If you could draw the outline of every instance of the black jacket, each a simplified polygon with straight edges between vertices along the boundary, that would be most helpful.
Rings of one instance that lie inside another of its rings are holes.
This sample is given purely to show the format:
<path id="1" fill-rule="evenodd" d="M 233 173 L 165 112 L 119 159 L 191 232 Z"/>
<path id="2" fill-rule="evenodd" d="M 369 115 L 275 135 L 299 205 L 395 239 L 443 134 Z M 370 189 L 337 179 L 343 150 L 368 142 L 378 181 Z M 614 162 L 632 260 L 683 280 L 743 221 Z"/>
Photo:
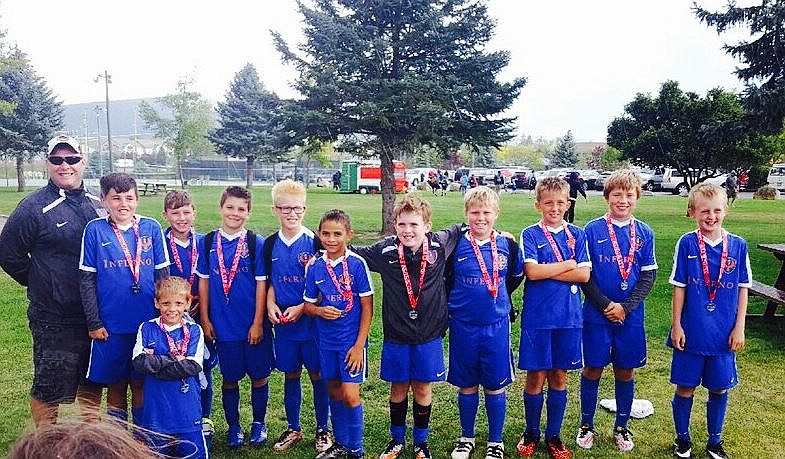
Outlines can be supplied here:
<path id="1" fill-rule="evenodd" d="M 97 209 L 101 208 L 99 198 L 86 190 L 65 191 L 59 188 L 50 180 L 47 185 L 24 198 L 10 215 L 0 235 L 0 267 L 21 285 L 26 286 L 29 300 L 28 318 L 32 321 L 70 326 L 85 326 L 85 317 L 79 292 L 79 262 L 83 230 L 87 222 L 98 217 Z"/>
<path id="2" fill-rule="evenodd" d="M 394 236 L 388 237 L 370 246 L 364 247 L 352 247 L 352 250 L 364 258 L 370 270 L 381 274 L 383 287 L 382 314 L 384 341 L 401 344 L 419 344 L 427 342 L 444 335 L 448 325 L 447 298 L 444 283 L 444 278 L 447 259 L 452 253 L 461 235 L 460 225 L 454 225 L 444 230 L 427 233 L 432 254 L 427 265 L 422 292 L 419 285 L 421 254 L 421 248 L 413 254 L 407 247 L 403 250 L 414 295 L 418 296 L 417 317 L 414 321 L 408 316 L 411 309 L 399 262 L 397 249 L 398 239 Z"/>

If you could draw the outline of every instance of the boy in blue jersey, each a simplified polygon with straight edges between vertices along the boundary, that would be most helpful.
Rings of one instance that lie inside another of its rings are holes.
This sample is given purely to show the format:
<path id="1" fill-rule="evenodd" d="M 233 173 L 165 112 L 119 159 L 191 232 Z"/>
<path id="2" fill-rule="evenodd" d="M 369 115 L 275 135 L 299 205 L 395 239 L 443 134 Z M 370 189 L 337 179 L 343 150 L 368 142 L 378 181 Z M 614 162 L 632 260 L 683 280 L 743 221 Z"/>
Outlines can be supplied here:
<path id="1" fill-rule="evenodd" d="M 688 201 L 688 214 L 697 221 L 698 229 L 683 235 L 676 244 L 672 274 L 669 281 L 673 286 L 672 313 L 672 328 L 667 343 L 673 350 L 670 381 L 677 386 L 672 404 L 675 429 L 674 458 L 691 458 L 692 444 L 689 428 L 694 389 L 700 384 L 707 388 L 709 393 L 706 409 L 708 437 L 706 451 L 712 459 L 727 458 L 721 436 L 728 400 L 728 390 L 738 384 L 735 353 L 745 345 L 745 323 L 748 295 L 752 277 L 746 242 L 741 237 L 727 232 L 721 227 L 727 211 L 727 199 L 725 191 L 719 186 L 703 183 L 690 189 Z"/>
<path id="2" fill-rule="evenodd" d="M 152 449 L 169 457 L 186 458 L 208 458 L 208 453 L 202 430 L 199 377 L 204 359 L 204 340 L 200 326 L 194 322 L 185 320 L 185 311 L 189 309 L 192 297 L 190 284 L 180 277 L 172 276 L 161 280 L 156 285 L 155 307 L 159 310 L 161 316 L 143 323 L 139 327 L 133 352 L 133 367 L 145 376 L 144 392 L 145 404 L 143 427 L 151 432 L 149 442 Z"/>
<path id="3" fill-rule="evenodd" d="M 371 271 L 380 273 L 383 285 L 382 316 L 384 339 L 382 351 L 380 377 L 391 384 L 389 404 L 391 439 L 378 459 L 394 459 L 403 453 L 407 428 L 408 393 L 411 389 L 413 397 L 412 407 L 414 426 L 412 435 L 414 459 L 432 459 L 428 443 L 432 405 L 432 383 L 445 380 L 446 370 L 444 362 L 443 338 L 448 326 L 448 314 L 446 302 L 445 277 L 448 260 L 462 234 L 459 225 L 431 233 L 431 207 L 427 201 L 413 194 L 407 194 L 396 202 L 393 212 L 397 234 L 366 247 L 353 247 L 355 252 L 366 260 Z"/>
<path id="4" fill-rule="evenodd" d="M 83 234 L 80 261 L 80 290 L 90 336 L 93 340 L 87 378 L 96 384 L 107 385 L 107 410 L 110 415 L 123 420 L 127 419 L 127 391 L 130 383 L 132 398 L 133 421 L 138 424 L 142 417 L 143 393 L 143 376 L 132 369 L 131 357 L 138 325 L 154 317 L 154 286 L 157 279 L 168 275 L 169 258 L 165 248 L 161 227 L 156 220 L 134 214 L 138 203 L 138 194 L 135 180 L 125 173 L 112 173 L 100 178 L 101 199 L 109 213 L 108 217 L 94 219 L 87 224 Z"/>
<path id="5" fill-rule="evenodd" d="M 273 446 L 274 451 L 286 451 L 302 439 L 300 417 L 302 397 L 301 386 L 301 375 L 303 365 L 307 369 L 314 392 L 314 406 L 316 421 L 315 448 L 317 453 L 325 452 L 332 444 L 328 426 L 329 409 L 327 387 L 321 376 L 314 318 L 303 314 L 303 295 L 305 283 L 305 268 L 313 255 L 314 234 L 302 225 L 306 209 L 306 188 L 300 183 L 288 179 L 276 183 L 272 189 L 273 212 L 280 221 L 280 229 L 265 240 L 265 262 L 268 268 L 267 314 L 274 327 L 275 337 L 276 368 L 285 373 L 284 388 L 284 404 L 288 426 Z"/>
<path id="6" fill-rule="evenodd" d="M 525 389 L 523 394 L 526 422 L 526 428 L 517 446 L 519 454 L 524 457 L 532 457 L 541 438 L 540 421 L 544 400 L 543 389 L 546 379 L 548 383 L 547 416 L 545 439 L 550 455 L 557 459 L 569 459 L 570 453 L 559 436 L 566 409 L 567 397 L 567 371 L 582 368 L 581 342 L 582 312 L 579 284 L 589 281 L 591 267 L 585 235 L 582 229 L 564 221 L 563 216 L 569 205 L 569 185 L 562 178 L 548 177 L 537 183 L 535 191 L 535 208 L 542 213 L 542 220 L 522 230 L 521 237 L 526 278 L 523 299 L 522 325 L 518 368 L 527 371 Z"/>
<path id="7" fill-rule="evenodd" d="M 483 386 L 488 424 L 486 459 L 502 459 L 504 455 L 503 430 L 506 414 L 506 386 L 515 381 L 510 340 L 510 302 L 505 281 L 508 271 L 519 277 L 523 275 L 522 257 L 510 252 L 510 242 L 493 228 L 499 214 L 498 194 L 487 186 L 479 186 L 469 190 L 464 197 L 465 213 L 469 230 L 459 239 L 453 254 L 454 281 L 449 293 L 448 308 L 450 316 L 449 363 L 448 382 L 458 387 L 458 405 L 462 432 L 451 454 L 452 459 L 468 459 L 475 448 L 475 421 L 479 403 L 479 385 Z"/>
<path id="8" fill-rule="evenodd" d="M 164 200 L 163 218 L 171 225 L 164 232 L 169 257 L 172 262 L 170 266 L 170 275 L 180 277 L 187 280 L 191 288 L 192 301 L 188 312 L 189 316 L 199 323 L 198 306 L 198 282 L 195 282 L 196 268 L 199 255 L 198 247 L 202 245 L 203 235 L 196 232 L 193 225 L 196 215 L 196 211 L 190 196 L 187 191 L 172 190 L 167 193 Z M 210 418 L 213 397 L 212 370 L 217 364 L 217 354 L 214 341 L 207 341 L 204 354 L 205 359 L 202 363 L 203 373 L 199 376 L 202 383 L 201 402 L 203 421 L 203 431 L 209 451 L 215 426 Z"/>
<path id="9" fill-rule="evenodd" d="M 317 455 L 317 459 L 332 459 L 345 456 L 351 459 L 362 458 L 364 454 L 363 443 L 364 424 L 362 403 L 359 384 L 364 381 L 367 374 L 366 348 L 373 311 L 373 289 L 368 268 L 363 259 L 346 248 L 353 235 L 349 217 L 344 212 L 335 209 L 325 213 L 320 221 L 318 234 L 325 251 L 309 268 L 306 274 L 304 295 L 305 313 L 316 318 L 322 377 L 327 380 L 330 409 L 335 442 L 329 449 Z"/>
<path id="10" fill-rule="evenodd" d="M 221 228 L 207 235 L 201 248 L 196 270 L 199 277 L 200 320 L 207 340 L 215 341 L 223 377 L 222 402 L 228 427 L 227 440 L 229 448 L 238 448 L 246 442 L 240 423 L 239 402 L 239 381 L 248 375 L 252 382 L 251 395 L 252 417 L 249 442 L 250 446 L 261 447 L 268 440 L 265 420 L 268 400 L 268 378 L 274 365 L 273 339 L 269 323 L 264 320 L 266 300 L 266 277 L 262 257 L 263 238 L 244 228 L 251 211 L 251 195 L 247 189 L 231 185 L 223 192 L 220 201 Z"/>
<path id="11" fill-rule="evenodd" d="M 641 180 L 631 169 L 613 172 L 605 183 L 604 194 L 609 209 L 607 214 L 588 223 L 585 228 L 592 268 L 590 281 L 583 285 L 585 297 L 583 312 L 583 341 L 584 367 L 581 378 L 581 425 L 576 440 L 578 447 L 591 449 L 595 438 L 594 421 L 600 381 L 604 367 L 612 362 L 615 379 L 615 394 L 617 410 L 613 433 L 615 445 L 623 452 L 631 451 L 635 445 L 627 426 L 634 396 L 634 369 L 646 365 L 646 338 L 644 326 L 644 300 L 651 290 L 655 281 L 657 266 L 654 250 L 654 233 L 648 225 L 632 216 L 641 192 Z"/>

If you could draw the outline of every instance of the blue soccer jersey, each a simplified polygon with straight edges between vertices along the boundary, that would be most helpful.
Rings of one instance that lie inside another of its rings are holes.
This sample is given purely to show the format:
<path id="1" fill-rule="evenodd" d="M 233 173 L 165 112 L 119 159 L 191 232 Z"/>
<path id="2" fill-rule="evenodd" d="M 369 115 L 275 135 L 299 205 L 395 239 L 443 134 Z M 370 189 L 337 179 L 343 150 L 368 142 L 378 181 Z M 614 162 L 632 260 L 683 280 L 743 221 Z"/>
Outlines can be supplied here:
<path id="1" fill-rule="evenodd" d="M 228 236 L 219 228 L 214 234 L 209 257 L 200 256 L 197 265 L 197 274 L 200 278 L 209 279 L 209 318 L 215 330 L 217 341 L 245 341 L 254 318 L 257 281 L 266 280 L 266 275 L 262 257 L 264 240 L 260 235 L 256 235 L 256 244 L 254 257 L 255 266 L 251 266 L 251 259 L 246 241 L 240 256 L 236 274 L 231 284 L 228 297 L 225 295 L 218 260 L 217 238 L 221 237 L 221 242 L 225 272 L 228 280 L 241 234 L 245 241 L 246 231 L 239 232 Z M 204 253 L 204 241 L 198 251 Z"/>
<path id="2" fill-rule="evenodd" d="M 529 329 L 581 328 L 583 320 L 580 289 L 577 283 L 570 283 L 552 279 L 532 280 L 526 278 L 523 295 L 522 328 Z M 538 223 L 522 229 L 520 244 L 523 254 L 524 263 L 533 263 L 543 264 L 559 262 L 543 230 L 542 223 Z M 586 236 L 583 230 L 571 224 L 566 224 L 575 240 L 575 252 L 574 257 L 568 243 L 568 237 L 562 226 L 558 228 L 548 228 L 564 260 L 574 258 L 578 267 L 592 267 L 589 257 Z"/>
<path id="3" fill-rule="evenodd" d="M 272 271 L 268 276 L 275 293 L 276 303 L 282 312 L 288 307 L 302 304 L 305 287 L 305 267 L 313 255 L 314 235 L 309 229 L 303 227 L 300 232 L 290 240 L 286 239 L 280 231 L 274 241 L 271 257 L 272 265 Z M 313 318 L 304 314 L 295 322 L 275 325 L 275 339 L 297 340 L 301 341 L 312 340 L 315 335 L 315 327 Z"/>
<path id="4" fill-rule="evenodd" d="M 196 270 L 191 268 L 195 266 L 193 255 L 193 232 L 189 237 L 188 241 L 182 241 L 174 237 L 171 233 L 171 228 L 168 228 L 164 231 L 165 243 L 171 264 L 169 269 L 170 275 L 184 278 L 189 281 L 194 274 L 194 279 L 191 292 L 194 296 L 198 296 L 198 276 L 196 276 Z M 195 259 L 198 263 L 199 253 L 199 247 L 202 247 L 204 235 L 196 232 L 196 257 Z M 180 266 L 178 266 L 177 259 L 173 251 L 172 244 L 172 240 L 174 243 L 174 248 L 180 261 Z"/>
<path id="5" fill-rule="evenodd" d="M 685 297 L 681 320 L 686 337 L 685 351 L 695 354 L 708 355 L 716 355 L 729 352 L 728 339 L 736 321 L 739 293 L 739 288 L 751 286 L 752 275 L 746 241 L 740 237 L 726 232 L 728 240 L 728 252 L 721 281 L 717 284 L 719 274 L 722 248 L 722 238 L 714 242 L 704 237 L 709 270 L 709 276 L 712 286 L 717 286 L 716 296 L 711 303 L 709 299 L 709 290 L 705 283 L 699 247 L 697 231 L 682 234 L 676 245 L 674 256 L 673 269 L 669 281 L 674 286 L 685 288 Z M 669 333 L 667 344 L 672 346 Z"/>
<path id="6" fill-rule="evenodd" d="M 498 279 L 498 292 L 495 298 L 488 289 L 476 255 L 467 232 L 458 242 L 453 253 L 453 263 L 454 283 L 449 293 L 448 304 L 450 318 L 474 325 L 486 325 L 495 323 L 508 316 L 511 307 L 505 281 L 509 270 L 513 276 L 519 277 L 523 275 L 522 253 L 510 255 L 510 242 L 496 232 Z M 490 239 L 480 241 L 476 241 L 482 255 L 489 279 L 493 282 L 493 259 Z M 512 259 L 514 266 L 509 266 Z"/>
<path id="7" fill-rule="evenodd" d="M 594 278 L 603 294 L 611 301 L 621 303 L 628 299 L 643 271 L 657 270 L 654 247 L 655 239 L 653 230 L 646 224 L 633 218 L 624 222 L 612 221 L 624 268 L 629 270 L 629 275 L 626 281 L 626 290 L 622 289 L 623 279 L 621 275 L 607 225 L 606 217 L 600 217 L 589 222 L 585 227 L 585 231 Z M 586 297 L 584 301 L 584 321 L 588 323 L 608 324 L 608 321 L 596 306 Z M 625 320 L 625 325 L 642 326 L 644 322 L 644 303 L 642 300 L 637 308 L 630 311 Z M 631 245 L 630 240 L 630 223 L 635 224 L 635 248 L 633 264 L 630 268 L 627 259 Z"/>
<path id="8" fill-rule="evenodd" d="M 143 427 L 155 432 L 169 434 L 202 431 L 201 392 L 198 374 L 179 380 L 164 380 L 147 373 L 144 383 L 144 417 Z M 184 331 L 182 325 L 166 326 L 166 333 L 161 328 L 159 317 L 140 324 L 133 353 L 133 359 L 143 353 L 145 349 L 152 349 L 154 355 L 172 355 L 166 334 L 171 337 L 178 349 L 183 345 Z M 190 334 L 185 357 L 201 365 L 204 358 L 204 341 L 201 326 L 189 321 L 184 323 Z"/>
<path id="9" fill-rule="evenodd" d="M 118 228 L 128 249 L 132 262 L 130 266 L 118 238 L 106 217 L 92 220 L 86 225 L 83 235 L 79 269 L 97 274 L 96 291 L 100 318 L 109 333 L 135 334 L 141 323 L 155 317 L 154 300 L 155 278 L 155 270 L 167 267 L 170 263 L 161 227 L 155 219 L 137 215 L 141 254 L 139 276 L 136 289 L 131 267 L 135 262 L 137 250 L 137 237 L 132 224 Z"/>
<path id="10" fill-rule="evenodd" d="M 351 278 L 352 302 L 352 307 L 344 316 L 334 320 L 328 320 L 316 317 L 316 323 L 319 343 L 319 347 L 326 350 L 344 350 L 355 343 L 358 335 L 361 319 L 361 309 L 360 298 L 374 294 L 369 271 L 365 260 L 353 252 L 347 250 L 346 254 L 347 270 Z M 330 263 L 338 280 L 343 279 L 343 256 L 337 260 L 328 260 L 326 252 L 314 262 L 306 274 L 304 295 L 303 300 L 321 307 L 332 306 L 345 312 L 348 302 L 333 281 L 326 267 L 326 263 Z"/>

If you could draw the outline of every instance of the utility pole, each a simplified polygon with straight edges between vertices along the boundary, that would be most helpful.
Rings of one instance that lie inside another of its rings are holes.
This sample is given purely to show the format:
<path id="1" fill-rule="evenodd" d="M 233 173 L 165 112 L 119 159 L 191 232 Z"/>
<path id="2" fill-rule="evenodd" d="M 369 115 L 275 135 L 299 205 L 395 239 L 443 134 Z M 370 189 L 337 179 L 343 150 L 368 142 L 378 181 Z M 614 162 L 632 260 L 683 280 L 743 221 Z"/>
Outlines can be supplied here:
<path id="1" fill-rule="evenodd" d="M 97 151 L 99 162 L 99 176 L 103 176 L 103 161 L 101 151 L 100 123 L 101 114 L 102 108 L 97 104 L 94 109 L 96 113 L 97 127 Z"/>
<path id="2" fill-rule="evenodd" d="M 105 96 L 106 116 L 107 134 L 109 166 L 109 172 L 113 172 L 113 156 L 112 141 L 110 123 L 110 117 L 109 94 L 108 86 L 111 82 L 111 76 L 106 69 L 103 74 L 98 74 L 94 81 L 97 83 L 102 77 L 105 82 Z"/>

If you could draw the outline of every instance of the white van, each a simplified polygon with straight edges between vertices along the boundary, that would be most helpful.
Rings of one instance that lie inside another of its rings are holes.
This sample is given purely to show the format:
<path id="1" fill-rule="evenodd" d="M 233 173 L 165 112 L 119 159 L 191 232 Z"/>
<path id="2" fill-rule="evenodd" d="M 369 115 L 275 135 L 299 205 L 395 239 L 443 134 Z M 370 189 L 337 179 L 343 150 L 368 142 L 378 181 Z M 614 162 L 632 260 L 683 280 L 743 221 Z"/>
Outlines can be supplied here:
<path id="1" fill-rule="evenodd" d="M 768 175 L 767 180 L 768 184 L 780 190 L 785 191 L 785 163 L 777 163 L 772 166 Z"/>

